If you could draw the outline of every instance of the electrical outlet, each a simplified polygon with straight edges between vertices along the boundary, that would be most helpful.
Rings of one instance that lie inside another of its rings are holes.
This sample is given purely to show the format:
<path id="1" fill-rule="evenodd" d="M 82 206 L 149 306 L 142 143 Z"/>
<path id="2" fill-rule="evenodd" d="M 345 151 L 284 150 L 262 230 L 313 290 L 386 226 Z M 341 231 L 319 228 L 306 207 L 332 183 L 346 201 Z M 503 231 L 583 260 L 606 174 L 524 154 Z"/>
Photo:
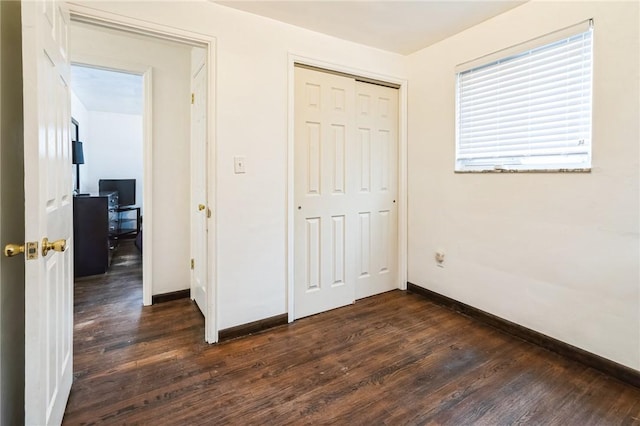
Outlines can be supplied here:
<path id="1" fill-rule="evenodd" d="M 437 250 L 435 254 L 436 265 L 439 267 L 444 267 L 445 254 L 443 250 Z"/>

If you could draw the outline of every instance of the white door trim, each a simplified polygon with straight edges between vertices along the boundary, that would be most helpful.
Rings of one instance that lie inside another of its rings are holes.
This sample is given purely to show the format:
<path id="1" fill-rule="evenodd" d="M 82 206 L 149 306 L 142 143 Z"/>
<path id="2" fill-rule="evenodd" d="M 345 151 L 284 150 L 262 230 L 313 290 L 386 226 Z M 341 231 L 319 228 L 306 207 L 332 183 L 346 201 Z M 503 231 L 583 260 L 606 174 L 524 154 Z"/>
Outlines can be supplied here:
<path id="1" fill-rule="evenodd" d="M 388 83 L 399 86 L 398 157 L 398 288 L 405 291 L 407 279 L 407 227 L 408 223 L 407 208 L 407 80 L 403 78 L 384 75 L 371 71 L 354 68 L 346 65 L 334 63 L 289 52 L 287 68 L 288 72 L 288 102 L 287 157 L 286 202 L 286 270 L 288 321 L 292 323 L 295 317 L 294 306 L 294 184 L 294 131 L 295 95 L 294 91 L 295 81 L 295 64 L 301 64 Z"/>
<path id="2" fill-rule="evenodd" d="M 74 3 L 67 3 L 73 21 L 78 21 L 127 31 L 199 46 L 205 48 L 208 67 L 207 94 L 207 137 L 208 155 L 207 174 L 208 200 L 213 212 L 210 224 L 207 245 L 209 255 L 207 259 L 207 292 L 208 298 L 205 328 L 205 340 L 209 343 L 214 343 L 218 341 L 217 276 L 217 245 L 216 192 L 217 184 L 215 164 L 216 144 L 216 129 L 215 122 L 216 112 L 214 98 L 216 80 L 215 76 L 216 68 L 216 40 L 215 36 L 180 29 L 98 10 L 85 5 Z M 147 182 L 151 182 L 151 169 L 148 176 L 145 168 L 145 203 L 148 207 L 146 196 L 151 194 L 151 188 L 147 188 Z M 144 232 L 143 236 L 150 243 L 142 242 L 147 252 L 151 246 L 150 233 Z M 151 135 L 152 123 L 145 121 L 145 133 Z M 145 111 L 151 111 L 150 97 L 145 97 Z M 144 296 L 144 304 L 151 303 L 151 289 Z M 150 160 L 151 154 L 151 148 L 144 153 L 145 161 Z M 145 92 L 150 90 L 151 79 L 145 81 Z M 148 208 L 145 212 L 145 230 L 148 225 Z M 152 265 L 145 256 L 143 265 Z M 142 274 L 151 273 L 145 269 Z"/>
<path id="3" fill-rule="evenodd" d="M 144 219 L 144 227 L 149 229 L 149 232 L 143 232 L 142 238 L 143 256 L 143 305 L 148 306 L 152 304 L 152 282 L 153 261 L 152 248 L 153 222 L 152 196 L 153 194 L 153 131 L 152 91 L 153 71 L 151 67 L 143 75 L 143 94 L 144 98 L 143 129 L 143 197 Z"/>

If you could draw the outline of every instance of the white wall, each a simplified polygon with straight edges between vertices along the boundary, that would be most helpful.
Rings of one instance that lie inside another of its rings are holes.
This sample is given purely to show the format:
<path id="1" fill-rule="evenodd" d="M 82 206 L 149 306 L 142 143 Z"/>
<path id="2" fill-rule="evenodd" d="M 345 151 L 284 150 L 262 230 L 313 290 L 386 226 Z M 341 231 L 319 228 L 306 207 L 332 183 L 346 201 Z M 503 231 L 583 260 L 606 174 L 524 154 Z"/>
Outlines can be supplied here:
<path id="1" fill-rule="evenodd" d="M 639 177 L 639 8 L 637 2 L 537 2 L 533 1 L 410 56 L 409 131 L 409 281 L 635 369 L 640 369 Z M 593 168 L 591 174 L 454 174 L 455 134 L 455 65 L 590 18 L 595 20 L 594 49 Z M 445 268 L 435 267 L 434 254 L 438 248 L 446 252 Z"/>
<path id="2" fill-rule="evenodd" d="M 116 2 L 106 3 L 86 2 L 87 6 L 113 12 L 122 15 L 216 37 L 216 66 L 211 70 L 216 86 L 215 102 L 217 111 L 215 119 L 217 194 L 214 209 L 217 233 L 218 327 L 222 329 L 281 314 L 286 312 L 286 210 L 288 53 L 291 52 L 329 62 L 377 73 L 400 77 L 406 74 L 402 56 L 358 45 L 204 1 L 194 2 Z M 233 155 L 246 156 L 247 173 L 238 175 L 233 173 Z"/>
<path id="3" fill-rule="evenodd" d="M 152 235 L 153 263 L 152 294 L 160 294 L 189 288 L 190 283 L 189 256 L 189 153 L 190 123 L 190 50 L 188 46 L 137 36 L 127 35 L 114 31 L 74 23 L 69 30 L 71 61 L 124 70 L 153 69 L 152 95 L 153 103 L 153 214 L 154 235 Z M 110 128 L 103 113 L 90 112 L 89 144 L 104 139 L 121 138 L 118 143 L 127 144 L 125 138 L 118 129 Z M 92 147 L 87 147 L 86 167 L 90 168 L 91 177 L 87 180 L 86 185 L 97 185 L 97 180 L 104 171 L 96 171 L 90 162 L 95 154 Z M 136 121 L 140 118 L 120 117 L 121 121 Z M 81 172 L 81 184 L 85 181 Z"/>
<path id="4" fill-rule="evenodd" d="M 84 144 L 85 164 L 86 172 L 81 171 L 81 185 L 87 192 L 98 193 L 98 179 L 136 179 L 136 202 L 138 206 L 142 206 L 143 182 L 143 119 L 142 115 L 114 113 L 110 112 L 90 111 L 88 133 L 90 142 Z"/>
<path id="5" fill-rule="evenodd" d="M 86 145 L 90 144 L 89 126 L 89 113 L 82 102 L 71 88 L 71 116 L 78 122 L 79 128 L 79 137 L 83 144 L 83 155 L 86 149 Z M 79 166 L 80 172 L 80 193 L 89 193 L 88 184 L 87 173 L 92 165 L 86 162 Z M 72 176 L 73 188 L 75 188 L 76 182 L 76 173 L 77 169 L 76 165 L 73 165 L 72 170 Z M 72 139 L 74 136 L 72 133 Z"/>
<path id="6" fill-rule="evenodd" d="M 87 133 L 89 125 L 89 113 L 87 109 L 83 103 L 78 97 L 71 87 L 71 112 L 72 116 L 79 124 L 79 132 L 80 140 L 83 141 L 88 140 L 88 135 Z"/>

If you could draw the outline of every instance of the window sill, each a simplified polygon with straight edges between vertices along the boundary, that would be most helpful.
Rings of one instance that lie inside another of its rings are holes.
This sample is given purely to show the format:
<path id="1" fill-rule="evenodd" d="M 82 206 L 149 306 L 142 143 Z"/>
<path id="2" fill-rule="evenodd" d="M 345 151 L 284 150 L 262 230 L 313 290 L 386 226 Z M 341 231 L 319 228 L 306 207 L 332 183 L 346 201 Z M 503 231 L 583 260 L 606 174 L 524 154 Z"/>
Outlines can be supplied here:
<path id="1" fill-rule="evenodd" d="M 454 173 L 459 174 L 476 174 L 499 173 L 591 173 L 591 168 L 569 168 L 547 169 L 510 169 L 505 168 L 501 169 L 469 170 L 455 170 Z"/>

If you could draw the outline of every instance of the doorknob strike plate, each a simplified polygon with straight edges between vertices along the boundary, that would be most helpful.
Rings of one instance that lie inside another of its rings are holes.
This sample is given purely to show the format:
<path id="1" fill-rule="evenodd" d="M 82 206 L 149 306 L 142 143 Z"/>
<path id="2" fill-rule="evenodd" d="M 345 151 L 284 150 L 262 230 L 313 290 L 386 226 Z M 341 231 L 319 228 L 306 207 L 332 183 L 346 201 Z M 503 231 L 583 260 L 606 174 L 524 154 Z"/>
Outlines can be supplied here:
<path id="1" fill-rule="evenodd" d="M 34 242 L 27 242 L 26 245 L 26 259 L 29 260 L 37 259 L 38 257 L 38 242 L 36 241 Z"/>

